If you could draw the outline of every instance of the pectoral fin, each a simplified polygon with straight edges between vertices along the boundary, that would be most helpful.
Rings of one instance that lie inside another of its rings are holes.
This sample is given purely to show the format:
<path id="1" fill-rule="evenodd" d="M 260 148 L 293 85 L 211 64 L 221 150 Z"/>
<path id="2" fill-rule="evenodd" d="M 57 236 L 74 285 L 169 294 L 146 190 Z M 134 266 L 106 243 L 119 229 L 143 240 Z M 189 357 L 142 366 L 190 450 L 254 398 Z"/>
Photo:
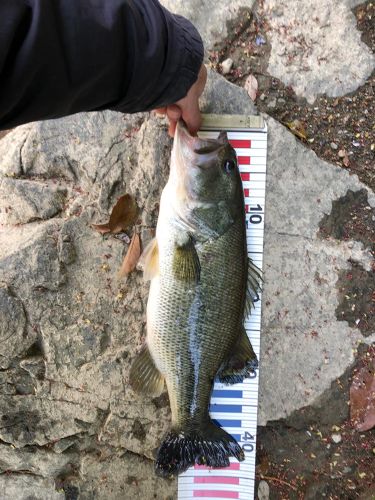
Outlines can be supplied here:
<path id="1" fill-rule="evenodd" d="M 138 266 L 143 270 L 143 274 L 145 281 L 148 281 L 158 274 L 159 270 L 159 254 L 157 240 L 158 239 L 154 238 L 147 244 L 140 258 Z"/>
<path id="2" fill-rule="evenodd" d="M 243 326 L 240 336 L 230 357 L 223 364 L 218 373 L 218 377 L 220 382 L 228 384 L 240 383 L 241 382 L 252 373 L 253 373 L 258 366 L 258 361 L 249 339 Z"/>
<path id="3" fill-rule="evenodd" d="M 132 364 L 130 372 L 130 383 L 135 392 L 140 393 L 148 394 L 156 397 L 161 395 L 164 387 L 164 378 L 158 370 L 154 363 L 147 345 L 144 345 Z"/>
<path id="4" fill-rule="evenodd" d="M 199 258 L 193 242 L 190 237 L 184 244 L 180 245 L 176 244 L 174 251 L 173 260 L 173 273 L 176 278 L 182 281 L 189 282 L 195 282 L 199 281 L 200 275 L 200 265 Z"/>
<path id="5" fill-rule="evenodd" d="M 262 272 L 253 262 L 249 257 L 248 259 L 248 275 L 246 297 L 245 310 L 245 314 L 248 315 L 254 305 L 259 299 L 259 294 L 261 291 L 261 284 L 263 281 L 262 276 Z"/>

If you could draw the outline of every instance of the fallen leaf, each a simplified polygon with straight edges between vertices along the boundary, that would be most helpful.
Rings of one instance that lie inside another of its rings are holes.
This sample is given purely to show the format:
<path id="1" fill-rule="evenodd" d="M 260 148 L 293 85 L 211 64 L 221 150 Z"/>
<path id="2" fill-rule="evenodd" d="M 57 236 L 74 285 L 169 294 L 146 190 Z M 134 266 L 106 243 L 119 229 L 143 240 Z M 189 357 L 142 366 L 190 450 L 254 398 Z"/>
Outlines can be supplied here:
<path id="1" fill-rule="evenodd" d="M 364 360 L 360 362 L 358 369 L 353 376 L 352 383 L 350 389 L 350 414 L 352 422 L 355 428 L 360 431 L 364 431 L 372 429 L 375 425 L 375 348 L 370 347 Z"/>
<path id="2" fill-rule="evenodd" d="M 244 86 L 244 87 L 248 94 L 250 98 L 254 101 L 256 100 L 258 87 L 258 82 L 256 78 L 252 75 L 249 75 L 246 80 Z"/>
<path id="3" fill-rule="evenodd" d="M 138 215 L 138 208 L 133 196 L 126 194 L 119 198 L 112 210 L 110 217 L 109 222 L 105 224 L 93 224 L 92 227 L 102 234 L 110 233 L 115 234 L 122 232 L 135 223 Z"/>
<path id="4" fill-rule="evenodd" d="M 134 233 L 120 269 L 118 273 L 118 277 L 121 278 L 131 273 L 135 269 L 141 253 L 141 245 L 140 238 L 139 234 L 136 232 Z"/>
<path id="5" fill-rule="evenodd" d="M 350 164 L 350 161 L 347 153 L 346 153 L 343 159 L 343 163 L 347 168 Z"/>
<path id="6" fill-rule="evenodd" d="M 110 232 L 111 231 L 109 225 L 110 224 L 92 224 L 92 227 L 97 231 L 102 234 L 105 234 Z"/>
<path id="7" fill-rule="evenodd" d="M 291 130 L 291 132 L 299 138 L 305 140 L 307 140 L 307 135 L 304 126 L 301 121 L 297 120 L 293 120 L 292 122 L 286 122 L 287 127 Z"/>

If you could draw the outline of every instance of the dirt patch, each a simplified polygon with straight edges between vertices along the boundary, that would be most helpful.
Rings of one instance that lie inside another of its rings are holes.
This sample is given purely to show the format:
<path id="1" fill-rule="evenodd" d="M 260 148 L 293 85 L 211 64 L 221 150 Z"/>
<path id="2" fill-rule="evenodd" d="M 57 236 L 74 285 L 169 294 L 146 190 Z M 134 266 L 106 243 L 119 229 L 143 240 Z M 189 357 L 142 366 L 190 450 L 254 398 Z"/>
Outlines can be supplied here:
<path id="1" fill-rule="evenodd" d="M 350 367 L 344 375 L 332 383 L 331 388 L 324 393 L 319 400 L 316 407 L 307 407 L 297 411 L 288 419 L 270 423 L 265 427 L 258 428 L 257 470 L 257 480 L 265 479 L 270 487 L 270 499 L 305 499 L 328 498 L 333 500 L 361 498 L 375 485 L 375 473 L 373 467 L 375 452 L 375 430 L 360 433 L 354 430 L 349 419 L 348 404 L 350 383 L 354 367 Z M 359 350 L 356 364 L 365 359 L 369 350 L 363 344 Z"/>
<path id="2" fill-rule="evenodd" d="M 243 86 L 248 75 L 253 74 L 258 81 L 258 90 L 256 105 L 259 110 L 268 114 L 285 125 L 298 119 L 301 123 L 307 139 L 302 141 L 320 157 L 354 173 L 373 190 L 375 190 L 375 132 L 372 118 L 375 114 L 375 71 L 362 86 L 352 93 L 338 98 L 330 98 L 322 95 L 311 105 L 305 99 L 297 97 L 292 89 L 267 73 L 270 46 L 267 40 L 268 24 L 262 16 L 262 2 L 259 2 L 252 14 L 245 10 L 229 27 L 227 39 L 220 43 L 210 54 L 210 63 L 217 71 L 222 73 L 221 62 L 229 57 L 235 62 L 226 78 L 233 83 Z M 362 32 L 362 39 L 375 52 L 375 4 L 369 1 L 357 7 L 353 12 L 356 16 L 358 29 Z"/>
<path id="3" fill-rule="evenodd" d="M 321 237 L 332 237 L 339 240 L 354 240 L 361 241 L 366 247 L 370 248 L 375 256 L 375 208 L 370 207 L 366 190 L 363 189 L 355 192 L 349 190 L 346 195 L 333 202 L 331 213 L 325 216 L 320 223 L 319 229 Z"/>
<path id="4" fill-rule="evenodd" d="M 348 191 L 346 195 L 333 202 L 331 213 L 325 216 L 320 223 L 320 237 L 332 237 L 339 240 L 355 240 L 360 241 L 375 255 L 375 209 L 368 204 L 368 199 L 366 190 L 361 190 L 356 192 Z M 338 290 L 339 304 L 336 310 L 336 316 L 339 321 L 347 321 L 351 327 L 357 327 L 366 337 L 375 331 L 375 269 L 368 271 L 357 263 L 351 261 L 351 269 L 341 271 L 336 285 Z"/>
<path id="5" fill-rule="evenodd" d="M 147 433 L 144 427 L 140 421 L 139 419 L 135 419 L 132 426 L 132 433 L 136 439 L 137 439 L 142 442 L 145 440 Z"/>
<path id="6" fill-rule="evenodd" d="M 364 336 L 370 336 L 375 330 L 375 270 L 367 271 L 356 263 L 352 263 L 352 268 L 348 271 L 342 271 L 337 282 L 337 286 L 339 293 L 339 304 L 336 310 L 336 316 L 339 321 L 347 321 L 350 326 L 358 328 Z"/>

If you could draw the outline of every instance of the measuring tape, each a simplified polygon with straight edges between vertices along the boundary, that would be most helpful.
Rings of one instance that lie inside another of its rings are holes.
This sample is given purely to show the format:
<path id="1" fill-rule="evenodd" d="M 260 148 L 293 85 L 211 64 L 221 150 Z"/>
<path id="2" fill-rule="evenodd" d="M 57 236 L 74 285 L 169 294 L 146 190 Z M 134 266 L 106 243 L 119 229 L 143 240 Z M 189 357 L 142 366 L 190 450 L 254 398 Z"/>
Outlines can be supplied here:
<path id="1" fill-rule="evenodd" d="M 245 459 L 242 463 L 231 457 L 229 467 L 218 469 L 212 469 L 205 466 L 195 465 L 179 476 L 178 485 L 178 500 L 188 499 L 201 500 L 235 499 L 246 500 L 254 499 L 258 392 L 258 369 L 252 377 L 245 379 L 243 383 L 230 385 L 215 382 L 210 407 L 210 415 L 216 422 L 239 442 L 245 453 Z M 236 151 L 244 190 L 246 213 L 246 233 L 248 254 L 257 266 L 262 270 L 263 258 L 263 247 L 267 137 L 267 127 L 261 116 L 204 115 L 203 127 L 198 134 L 201 138 L 216 138 L 221 130 L 226 130 L 229 141 Z M 245 328 L 259 361 L 260 348 L 261 300 L 259 300 L 245 321 Z"/>

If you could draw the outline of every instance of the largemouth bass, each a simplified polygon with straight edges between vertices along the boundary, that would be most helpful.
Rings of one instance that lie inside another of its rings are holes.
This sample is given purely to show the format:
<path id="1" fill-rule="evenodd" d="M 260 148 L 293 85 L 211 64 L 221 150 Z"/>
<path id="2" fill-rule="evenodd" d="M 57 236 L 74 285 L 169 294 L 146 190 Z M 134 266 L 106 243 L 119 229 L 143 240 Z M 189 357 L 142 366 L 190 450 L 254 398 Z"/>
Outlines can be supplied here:
<path id="1" fill-rule="evenodd" d="M 257 367 L 257 360 L 243 325 L 245 311 L 257 297 L 260 278 L 259 270 L 248 260 L 246 247 L 245 214 L 242 185 L 235 152 L 229 143 L 226 133 L 222 132 L 217 140 L 204 140 L 190 135 L 183 123 L 179 121 L 172 150 L 170 176 L 162 194 L 155 239 L 146 247 L 142 257 L 145 278 L 151 280 L 147 309 L 147 333 L 146 344 L 133 363 L 130 374 L 131 385 L 137 391 L 156 396 L 161 394 L 166 383 L 171 407 L 172 427 L 159 448 L 156 463 L 156 473 L 163 476 L 178 474 L 196 463 L 216 467 L 229 466 L 229 456 L 244 460 L 244 452 L 234 438 L 214 423 L 209 416 L 209 403 L 215 377 L 227 384 L 240 382 Z"/>

